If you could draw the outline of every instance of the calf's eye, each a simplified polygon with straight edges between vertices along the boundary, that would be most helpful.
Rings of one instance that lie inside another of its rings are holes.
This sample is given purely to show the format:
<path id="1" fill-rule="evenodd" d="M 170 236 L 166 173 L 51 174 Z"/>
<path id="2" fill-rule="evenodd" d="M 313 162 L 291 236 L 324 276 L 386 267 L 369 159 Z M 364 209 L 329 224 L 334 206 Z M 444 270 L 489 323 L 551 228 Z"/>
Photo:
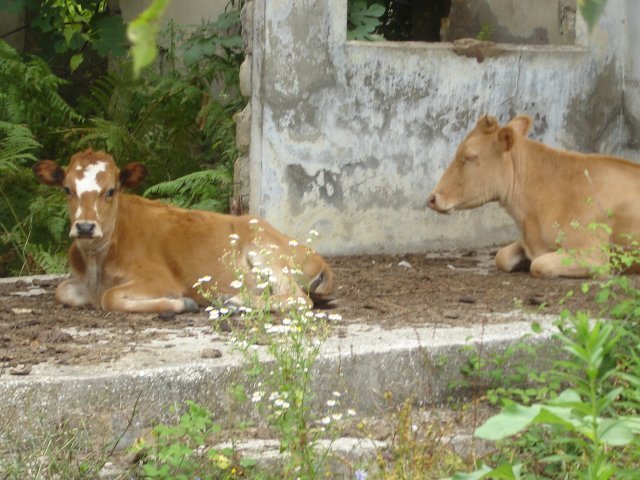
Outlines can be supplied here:
<path id="1" fill-rule="evenodd" d="M 70 195 L 71 193 L 71 191 L 69 187 L 63 187 L 63 191 L 65 194 L 66 195 Z"/>
<path id="2" fill-rule="evenodd" d="M 109 197 L 113 197 L 115 194 L 115 188 L 110 188 L 112 189 L 107 190 L 105 195 L 109 198 Z"/>

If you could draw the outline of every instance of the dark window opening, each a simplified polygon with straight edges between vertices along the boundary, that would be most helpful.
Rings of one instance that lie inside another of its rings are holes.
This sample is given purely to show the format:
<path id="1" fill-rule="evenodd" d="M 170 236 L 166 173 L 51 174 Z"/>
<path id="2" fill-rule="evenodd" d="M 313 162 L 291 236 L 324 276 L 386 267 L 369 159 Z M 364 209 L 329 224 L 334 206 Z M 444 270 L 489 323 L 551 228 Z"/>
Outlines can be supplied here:
<path id="1" fill-rule="evenodd" d="M 386 39 L 392 41 L 420 41 L 433 42 L 446 41 L 449 14 L 451 9 L 451 0 L 382 0 L 381 2 L 386 8 L 385 14 L 381 18 L 381 24 L 377 31 Z"/>
<path id="2" fill-rule="evenodd" d="M 577 0 L 537 0 L 533 3 L 520 0 L 348 0 L 348 38 L 362 40 L 414 41 L 435 42 L 449 42 L 468 38 L 505 43 L 537 45 L 573 45 L 576 40 L 576 22 Z"/>

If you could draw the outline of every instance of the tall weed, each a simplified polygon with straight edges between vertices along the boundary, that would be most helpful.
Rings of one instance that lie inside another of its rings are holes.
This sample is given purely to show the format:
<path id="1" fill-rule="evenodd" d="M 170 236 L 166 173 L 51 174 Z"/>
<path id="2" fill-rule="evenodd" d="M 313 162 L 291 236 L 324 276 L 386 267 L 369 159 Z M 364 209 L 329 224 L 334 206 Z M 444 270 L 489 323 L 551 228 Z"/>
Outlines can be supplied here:
<path id="1" fill-rule="evenodd" d="M 560 386 L 558 390 L 548 392 L 547 398 L 527 406 L 503 397 L 503 410 L 476 430 L 476 436 L 500 442 L 501 454 L 495 459 L 499 462 L 508 459 L 497 468 L 484 465 L 474 473 L 454 475 L 455 480 L 490 478 L 518 479 L 523 478 L 579 478 L 593 480 L 607 480 L 611 478 L 636 478 L 640 455 L 640 397 L 637 390 L 640 385 L 640 358 L 637 353 L 640 343 L 637 328 L 640 295 L 634 279 L 621 274 L 640 259 L 637 243 L 632 241 L 626 248 L 603 244 L 610 262 L 596 268 L 597 280 L 585 283 L 582 289 L 585 293 L 595 288 L 599 318 L 593 318 L 591 312 L 562 312 L 556 337 L 567 355 L 567 359 L 557 360 L 548 377 Z"/>

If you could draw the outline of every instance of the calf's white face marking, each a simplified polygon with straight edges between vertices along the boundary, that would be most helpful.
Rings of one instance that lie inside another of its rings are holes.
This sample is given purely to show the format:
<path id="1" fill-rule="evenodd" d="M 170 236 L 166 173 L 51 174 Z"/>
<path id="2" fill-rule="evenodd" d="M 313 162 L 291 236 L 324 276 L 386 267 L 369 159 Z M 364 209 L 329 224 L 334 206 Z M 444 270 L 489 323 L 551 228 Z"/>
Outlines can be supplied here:
<path id="1" fill-rule="evenodd" d="M 89 165 L 84 171 L 84 175 L 80 178 L 76 179 L 76 194 L 80 197 L 87 192 L 100 192 L 101 187 L 97 181 L 97 175 L 101 172 L 105 172 L 107 166 L 105 162 L 96 162 L 95 164 Z"/>
<path id="2" fill-rule="evenodd" d="M 76 166 L 75 170 L 81 173 L 81 177 L 75 179 L 75 194 L 79 203 L 75 213 L 75 218 L 70 233 L 70 237 L 75 238 L 82 237 L 78 228 L 78 224 L 83 224 L 90 223 L 95 226 L 89 238 L 101 238 L 103 234 L 99 221 L 100 217 L 98 209 L 98 200 L 96 197 L 92 203 L 93 207 L 87 208 L 91 197 L 95 197 L 100 195 L 103 188 L 98 181 L 98 175 L 107 170 L 107 166 L 106 162 L 100 161 L 89 165 L 83 170 L 80 165 Z"/>

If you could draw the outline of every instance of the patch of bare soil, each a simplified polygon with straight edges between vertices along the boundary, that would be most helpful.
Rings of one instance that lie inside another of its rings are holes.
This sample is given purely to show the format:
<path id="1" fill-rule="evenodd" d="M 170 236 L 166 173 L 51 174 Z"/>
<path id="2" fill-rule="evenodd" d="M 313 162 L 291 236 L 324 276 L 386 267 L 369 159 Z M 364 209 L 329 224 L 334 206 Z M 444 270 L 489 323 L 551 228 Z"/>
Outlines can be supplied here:
<path id="1" fill-rule="evenodd" d="M 545 280 L 532 278 L 526 273 L 508 274 L 496 271 L 493 261 L 493 252 L 468 252 L 458 255 L 371 255 L 336 257 L 328 259 L 335 271 L 337 305 L 333 311 L 342 315 L 344 323 L 365 323 L 390 328 L 431 324 L 454 326 L 500 320 L 493 317 L 486 317 L 486 313 L 509 312 L 518 306 L 547 313 L 557 313 L 567 307 L 577 309 L 584 306 L 588 299 L 578 294 L 563 304 L 567 291 L 580 291 L 581 281 L 564 279 Z M 124 314 L 104 312 L 90 308 L 66 308 L 54 302 L 54 291 L 58 282 L 54 280 L 0 284 L 0 374 L 27 375 L 31 365 L 47 361 L 62 364 L 97 364 L 114 360 L 140 345 L 166 335 L 157 329 L 179 329 L 189 326 L 209 326 L 206 314 L 169 316 L 145 314 Z"/>

